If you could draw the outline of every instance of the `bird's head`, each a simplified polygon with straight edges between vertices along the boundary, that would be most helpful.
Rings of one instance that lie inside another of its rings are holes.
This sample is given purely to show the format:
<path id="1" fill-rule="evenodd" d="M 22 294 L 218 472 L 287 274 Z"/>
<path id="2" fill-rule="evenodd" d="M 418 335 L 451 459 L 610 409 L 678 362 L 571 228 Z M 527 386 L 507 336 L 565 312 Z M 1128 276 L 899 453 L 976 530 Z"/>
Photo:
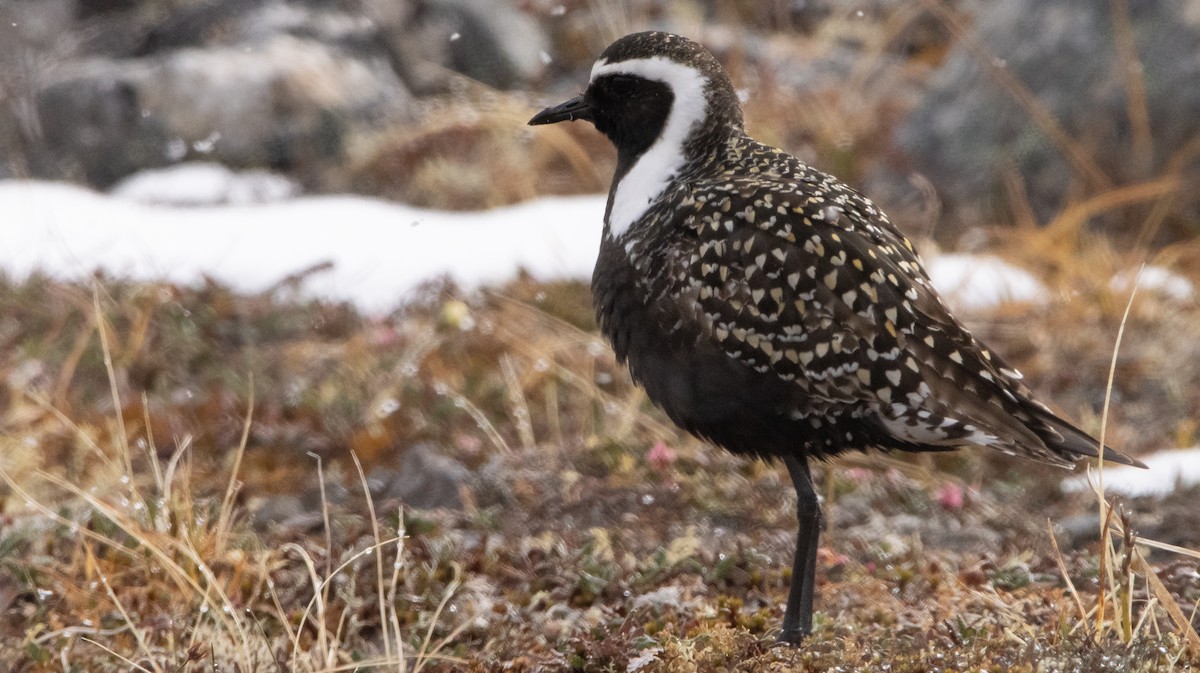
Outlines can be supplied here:
<path id="1" fill-rule="evenodd" d="M 625 36 L 607 47 L 593 65 L 588 85 L 583 93 L 565 102 L 541 111 L 529 121 L 530 126 L 577 120 L 589 120 L 614 143 L 621 160 L 633 162 L 657 144 L 670 145 L 672 150 L 680 152 L 700 136 L 741 131 L 743 127 L 742 114 L 735 90 L 720 64 L 706 48 L 682 36 L 664 32 L 643 32 Z"/>

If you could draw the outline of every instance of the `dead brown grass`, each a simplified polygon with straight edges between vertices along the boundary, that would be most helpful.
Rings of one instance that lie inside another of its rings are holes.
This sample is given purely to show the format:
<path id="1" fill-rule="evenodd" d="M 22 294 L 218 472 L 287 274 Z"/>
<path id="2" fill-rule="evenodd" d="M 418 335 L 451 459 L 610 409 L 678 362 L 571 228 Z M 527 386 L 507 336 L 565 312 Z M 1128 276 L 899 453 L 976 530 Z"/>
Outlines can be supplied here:
<path id="1" fill-rule="evenodd" d="M 1200 585 L 1179 570 L 1189 557 L 1149 557 L 1116 516 L 1107 519 L 1118 543 L 1099 555 L 1073 542 L 1058 553 L 1030 511 L 1085 512 L 1086 499 L 1065 499 L 1026 477 L 1026 488 L 997 478 L 1003 466 L 979 455 L 930 463 L 874 455 L 850 458 L 823 472 L 831 524 L 822 553 L 818 633 L 798 652 L 771 647 L 785 589 L 793 523 L 786 478 L 775 467 L 736 459 L 681 435 L 649 407 L 587 325 L 585 288 L 519 281 L 497 294 L 467 301 L 435 292 L 381 324 L 347 317 L 318 340 L 304 326 L 329 309 L 160 286 L 148 294 L 173 298 L 143 319 L 130 302 L 150 289 L 111 283 L 103 294 L 44 282 L 0 290 L 0 302 L 75 328 L 13 335 L 9 373 L 40 352 L 45 372 L 5 406 L 0 561 L 9 573 L 0 584 L 0 664 L 11 670 L 332 671 L 353 667 L 390 670 L 827 670 L 1026 670 L 1058 661 L 1060 670 L 1181 670 L 1188 637 L 1176 620 L 1200 599 Z M 376 501 L 364 483 L 420 440 L 475 470 L 459 511 L 400 511 L 396 500 Z M 260 335 L 222 359 L 158 373 L 156 387 L 142 388 L 128 376 L 156 352 L 194 353 L 198 334 L 221 334 L 226 319 Z M 353 402 L 346 426 L 312 424 L 320 459 L 303 457 L 314 440 L 285 432 L 288 424 L 331 399 Z M 226 412 L 198 412 L 174 393 L 180 384 L 204 396 L 216 380 L 241 381 Z M 260 502 L 310 490 L 312 504 L 273 524 L 256 520 Z M 291 379 L 300 371 L 321 394 L 289 410 L 271 410 L 281 398 L 310 399 Z M 45 397 L 67 364 L 77 368 L 58 402 Z M 961 506 L 938 500 L 947 487 L 966 493 Z M 197 427 L 171 438 L 146 427 Z M 130 329 L 149 345 L 130 357 Z M 1143 346 L 1132 339 L 1122 351 L 1135 359 Z M 46 292 L 71 301 L 28 302 Z M 225 370 L 254 361 L 245 378 Z M 228 313 L 204 314 L 208 305 L 227 305 Z M 81 350 L 76 329 L 92 334 Z M 52 458 L 37 447 L 57 444 Z"/>
<path id="2" fill-rule="evenodd" d="M 516 203 L 540 196 L 598 192 L 607 188 L 614 160 L 605 140 L 593 131 L 574 125 L 557 125 L 535 135 L 524 126 L 537 108 L 528 96 L 515 96 L 492 91 L 474 83 L 464 83 L 456 94 L 424 102 L 422 120 L 359 139 L 353 150 L 346 188 L 383 196 L 420 206 L 450 210 L 477 210 Z"/>

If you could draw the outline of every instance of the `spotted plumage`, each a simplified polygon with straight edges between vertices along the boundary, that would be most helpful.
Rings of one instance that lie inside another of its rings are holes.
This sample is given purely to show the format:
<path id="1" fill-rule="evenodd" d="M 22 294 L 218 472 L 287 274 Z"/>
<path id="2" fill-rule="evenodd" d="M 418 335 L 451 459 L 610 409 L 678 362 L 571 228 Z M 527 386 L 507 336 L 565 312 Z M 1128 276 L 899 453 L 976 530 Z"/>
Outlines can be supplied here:
<path id="1" fill-rule="evenodd" d="M 584 118 L 612 140 L 619 153 L 592 288 L 598 322 L 617 354 L 651 398 L 682 428 L 735 452 L 784 459 L 797 489 L 800 526 L 794 573 L 781 639 L 793 643 L 811 629 L 812 588 L 819 513 L 806 461 L 854 449 L 922 451 L 982 446 L 1056 465 L 1070 465 L 1078 456 L 1098 456 L 1096 441 L 1034 399 L 1019 373 L 977 340 L 949 311 L 934 289 L 912 244 L 871 201 L 835 178 L 746 135 L 739 102 L 728 76 L 709 52 L 688 38 L 652 31 L 623 37 L 600 54 L 585 94 L 534 116 L 531 125 Z M 1104 457 L 1124 463 L 1135 462 L 1107 448 Z"/>

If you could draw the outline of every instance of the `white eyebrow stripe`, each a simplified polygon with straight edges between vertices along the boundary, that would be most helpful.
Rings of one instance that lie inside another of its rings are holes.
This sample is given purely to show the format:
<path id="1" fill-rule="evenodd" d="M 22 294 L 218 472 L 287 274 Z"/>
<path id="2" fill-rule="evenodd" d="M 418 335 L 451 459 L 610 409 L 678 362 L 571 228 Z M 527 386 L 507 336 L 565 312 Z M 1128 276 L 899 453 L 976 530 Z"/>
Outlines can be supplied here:
<path id="1" fill-rule="evenodd" d="M 599 58 L 593 65 L 589 78 L 589 83 L 594 81 L 600 75 L 605 73 L 601 72 L 608 64 L 607 59 Z"/>
<path id="2" fill-rule="evenodd" d="M 684 163 L 683 146 L 694 127 L 705 119 L 708 113 L 708 105 L 705 91 L 709 80 L 697 69 L 663 57 L 651 57 L 610 63 L 601 58 L 593 65 L 589 82 L 610 74 L 630 75 L 664 83 L 669 86 L 674 96 L 672 107 L 659 137 L 642 155 L 616 186 L 612 208 L 608 218 L 609 231 L 614 239 L 620 238 L 645 213 L 656 198 L 661 194 Z"/>

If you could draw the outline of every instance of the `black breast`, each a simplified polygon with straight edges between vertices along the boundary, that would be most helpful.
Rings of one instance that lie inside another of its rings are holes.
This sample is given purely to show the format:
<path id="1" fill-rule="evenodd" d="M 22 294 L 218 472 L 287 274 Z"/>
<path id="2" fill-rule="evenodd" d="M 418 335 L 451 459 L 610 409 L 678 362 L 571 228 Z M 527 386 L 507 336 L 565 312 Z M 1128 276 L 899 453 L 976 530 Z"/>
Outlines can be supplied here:
<path id="1" fill-rule="evenodd" d="M 599 325 L 613 347 L 619 361 L 627 363 L 633 379 L 643 387 L 651 401 L 664 410 L 672 421 L 690 433 L 737 453 L 766 457 L 786 454 L 817 457 L 876 444 L 880 438 L 865 425 L 851 418 L 845 409 L 830 409 L 829 415 L 813 408 L 821 403 L 806 398 L 803 390 L 771 373 L 761 373 L 725 354 L 693 321 L 685 319 L 676 298 L 667 293 L 656 295 L 649 289 L 654 283 L 639 278 L 622 248 L 605 236 L 592 280 L 593 301 Z"/>

